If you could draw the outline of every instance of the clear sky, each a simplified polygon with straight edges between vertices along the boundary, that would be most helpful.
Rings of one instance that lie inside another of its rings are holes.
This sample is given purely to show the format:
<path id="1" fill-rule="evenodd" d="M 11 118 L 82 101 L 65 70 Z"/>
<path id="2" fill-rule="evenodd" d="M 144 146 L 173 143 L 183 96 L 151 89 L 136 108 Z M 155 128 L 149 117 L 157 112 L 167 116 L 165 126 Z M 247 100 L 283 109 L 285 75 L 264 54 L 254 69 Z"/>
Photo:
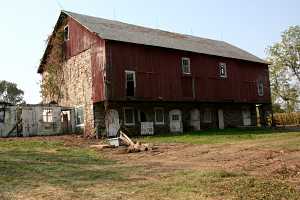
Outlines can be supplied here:
<path id="1" fill-rule="evenodd" d="M 252 53 L 262 58 L 266 57 L 265 48 L 280 40 L 281 32 L 290 26 L 300 24 L 300 0 L 252 0 L 250 1 L 240 0 L 138 0 L 28 0 L 24 1 L 16 0 L 0 0 L 0 80 L 5 80 L 16 82 L 20 88 L 24 90 L 25 94 L 25 98 L 28 103 L 37 103 L 41 101 L 39 83 L 40 77 L 37 73 L 37 68 L 41 57 L 45 49 L 45 42 L 47 38 L 52 31 L 61 9 L 105 18 L 118 20 L 129 23 L 176 32 L 188 34 L 214 39 L 223 40 L 228 42 Z"/>

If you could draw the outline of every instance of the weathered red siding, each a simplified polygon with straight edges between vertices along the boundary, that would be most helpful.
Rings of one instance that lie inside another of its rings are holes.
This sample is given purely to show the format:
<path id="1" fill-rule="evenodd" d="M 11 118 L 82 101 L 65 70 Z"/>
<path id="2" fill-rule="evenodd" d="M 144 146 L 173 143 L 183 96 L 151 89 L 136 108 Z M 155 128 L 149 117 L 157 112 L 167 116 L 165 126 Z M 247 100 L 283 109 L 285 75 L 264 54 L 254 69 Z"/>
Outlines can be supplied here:
<path id="1" fill-rule="evenodd" d="M 226 102 L 242 102 L 265 103 L 270 103 L 270 94 L 268 74 L 268 69 L 267 65 L 234 59 L 206 55 L 163 48 L 132 44 L 114 41 L 106 41 L 109 64 L 112 68 L 111 77 L 110 100 L 125 100 L 125 81 L 124 70 L 135 70 L 137 83 L 136 92 L 136 100 L 142 100 L 186 101 Z M 191 60 L 191 75 L 183 75 L 181 71 L 181 57 L 189 57 Z M 228 78 L 224 79 L 219 78 L 219 74 L 218 66 L 219 62 L 225 62 L 227 65 L 227 70 Z M 257 80 L 262 77 L 264 81 L 264 97 L 259 97 L 257 93 Z"/>
<path id="2" fill-rule="evenodd" d="M 87 29 L 76 21 L 70 17 L 68 17 L 67 23 L 69 27 L 69 40 L 65 42 L 65 50 L 67 59 L 73 56 L 75 56 L 84 51 L 91 48 L 91 57 L 92 83 L 93 89 L 92 87 L 93 94 L 92 98 L 94 102 L 99 102 L 105 99 L 104 95 L 104 91 L 105 61 L 105 41 L 103 40 L 95 34 L 92 33 Z"/>

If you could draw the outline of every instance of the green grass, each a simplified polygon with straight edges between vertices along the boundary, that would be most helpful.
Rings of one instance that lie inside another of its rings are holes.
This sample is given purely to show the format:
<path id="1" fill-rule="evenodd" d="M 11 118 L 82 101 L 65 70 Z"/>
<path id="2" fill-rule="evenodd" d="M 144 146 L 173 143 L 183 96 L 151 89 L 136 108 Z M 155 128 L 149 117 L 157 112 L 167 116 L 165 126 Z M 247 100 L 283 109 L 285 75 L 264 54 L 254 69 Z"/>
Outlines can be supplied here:
<path id="1" fill-rule="evenodd" d="M 167 171 L 156 166 L 140 165 L 137 159 L 134 163 L 119 162 L 105 158 L 101 152 L 85 148 L 66 146 L 61 142 L 25 140 L 0 140 L 0 199 L 24 199 L 28 198 L 35 199 L 61 199 L 65 200 L 82 199 L 156 199 L 260 199 L 289 199 L 294 200 L 299 199 L 300 193 L 287 181 L 274 178 L 264 178 L 251 176 L 242 171 L 236 172 L 213 170 L 208 171 L 188 170 L 173 170 Z M 269 130 L 260 129 L 258 130 L 227 130 L 221 131 L 213 130 L 201 132 L 194 132 L 183 135 L 147 137 L 143 139 L 148 142 L 171 142 L 199 144 L 213 144 L 232 143 L 240 141 L 257 141 L 268 143 L 269 147 L 274 148 L 269 143 L 286 140 L 288 142 L 279 144 L 288 147 L 299 148 L 300 132 L 286 133 L 273 132 Z"/>
<path id="2" fill-rule="evenodd" d="M 177 143 L 200 144 L 215 144 L 230 143 L 234 143 L 242 141 L 255 140 L 277 140 L 282 138 L 285 139 L 297 137 L 300 137 L 300 132 L 292 132 L 288 133 L 284 132 L 274 131 L 270 129 L 226 129 L 224 130 L 212 130 L 193 132 L 189 132 L 184 134 L 178 135 L 172 135 L 150 136 L 142 138 L 143 141 L 149 143 Z"/>

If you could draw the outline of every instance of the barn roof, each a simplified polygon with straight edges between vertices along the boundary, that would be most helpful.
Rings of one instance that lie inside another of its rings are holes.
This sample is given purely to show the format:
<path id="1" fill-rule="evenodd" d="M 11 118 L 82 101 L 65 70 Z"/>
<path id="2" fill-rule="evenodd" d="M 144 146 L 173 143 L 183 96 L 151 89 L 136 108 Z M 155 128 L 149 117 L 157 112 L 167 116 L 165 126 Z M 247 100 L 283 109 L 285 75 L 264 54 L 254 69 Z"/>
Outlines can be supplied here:
<path id="1" fill-rule="evenodd" d="M 261 59 L 254 55 L 237 47 L 223 41 L 214 40 L 176 33 L 155 29 L 148 28 L 129 24 L 117 21 L 109 20 L 101 18 L 84 15 L 67 11 L 61 11 L 68 15 L 77 21 L 82 25 L 92 32 L 96 33 L 103 39 L 119 41 L 131 43 L 155 46 L 187 51 L 205 54 L 225 57 L 238 59 L 267 64 L 265 60 Z"/>

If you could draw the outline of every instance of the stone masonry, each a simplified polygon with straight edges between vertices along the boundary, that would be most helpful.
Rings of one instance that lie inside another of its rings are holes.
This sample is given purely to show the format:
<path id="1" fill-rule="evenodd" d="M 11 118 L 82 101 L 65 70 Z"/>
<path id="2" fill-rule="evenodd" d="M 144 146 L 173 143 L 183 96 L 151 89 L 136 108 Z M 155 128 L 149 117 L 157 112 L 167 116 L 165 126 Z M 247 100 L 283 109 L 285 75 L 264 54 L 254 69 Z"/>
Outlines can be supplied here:
<path id="1" fill-rule="evenodd" d="M 75 56 L 72 57 L 65 62 L 63 66 L 63 70 L 64 82 L 62 85 L 63 96 L 58 105 L 69 107 L 74 107 L 74 108 L 78 107 L 83 106 L 84 116 L 84 132 L 85 136 L 92 134 L 94 130 L 94 117 L 93 112 L 92 89 L 92 82 L 91 59 L 91 49 L 88 49 Z"/>

